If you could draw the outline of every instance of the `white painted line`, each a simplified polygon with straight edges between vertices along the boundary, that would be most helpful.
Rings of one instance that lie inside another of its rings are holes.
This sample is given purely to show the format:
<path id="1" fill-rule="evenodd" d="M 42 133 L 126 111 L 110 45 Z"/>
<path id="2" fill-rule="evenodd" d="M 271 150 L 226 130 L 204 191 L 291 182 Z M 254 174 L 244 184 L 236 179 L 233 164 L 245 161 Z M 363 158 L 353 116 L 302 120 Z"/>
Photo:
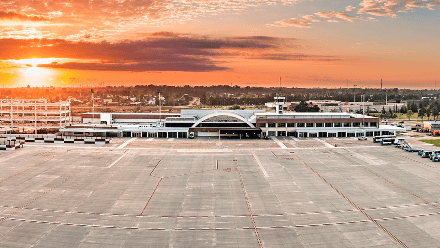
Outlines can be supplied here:
<path id="1" fill-rule="evenodd" d="M 289 143 L 294 147 L 292 148 L 297 148 L 296 142 L 294 141 L 289 141 Z"/>
<path id="2" fill-rule="evenodd" d="M 336 148 L 334 146 L 330 144 L 325 141 L 318 138 L 314 138 L 314 140 L 316 140 L 324 144 L 326 147 L 331 148 Z"/>
<path id="3" fill-rule="evenodd" d="M 259 160 L 256 154 L 252 151 L 252 153 L 256 161 L 264 175 L 264 177 L 266 177 L 267 179 L 268 175 L 263 166 Z"/>
<path id="4" fill-rule="evenodd" d="M 287 147 L 280 141 L 274 136 L 270 136 L 272 140 L 273 140 L 283 149 L 287 149 Z"/>
<path id="5" fill-rule="evenodd" d="M 169 138 L 168 141 L 173 141 L 175 139 L 173 138 Z"/>
<path id="6" fill-rule="evenodd" d="M 299 139 L 295 137 L 293 137 L 291 138 L 295 141 L 299 141 Z"/>
<path id="7" fill-rule="evenodd" d="M 122 144 L 123 145 L 121 145 L 116 149 L 121 149 L 125 147 L 127 145 L 133 141 L 137 139 L 138 138 L 134 138 L 130 139 Z"/>
<path id="8" fill-rule="evenodd" d="M 151 138 L 147 139 L 147 141 L 151 141 L 155 139 L 154 138 Z"/>
<path id="9" fill-rule="evenodd" d="M 129 153 L 127 152 L 126 152 L 115 161 L 110 165 L 107 167 L 109 169 L 110 168 L 118 162 Z"/>

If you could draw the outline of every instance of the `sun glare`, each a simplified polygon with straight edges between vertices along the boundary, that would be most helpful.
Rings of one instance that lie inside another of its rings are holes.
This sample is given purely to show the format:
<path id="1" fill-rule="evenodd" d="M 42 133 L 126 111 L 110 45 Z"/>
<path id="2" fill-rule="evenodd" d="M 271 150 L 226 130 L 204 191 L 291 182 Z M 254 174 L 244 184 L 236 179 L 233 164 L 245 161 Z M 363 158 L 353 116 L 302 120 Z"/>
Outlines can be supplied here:
<path id="1" fill-rule="evenodd" d="M 35 67 L 39 64 L 49 64 L 55 61 L 57 59 L 55 58 L 32 58 L 30 59 L 22 59 L 15 61 L 18 63 L 22 65 Z"/>
<path id="2" fill-rule="evenodd" d="M 28 59 L 12 60 L 16 64 L 21 68 L 17 68 L 18 82 L 21 82 L 16 86 L 21 87 L 25 87 L 28 85 L 33 87 L 53 84 L 52 80 L 54 75 L 54 70 L 47 68 L 42 67 L 38 67 L 39 64 L 49 64 L 53 62 L 59 60 L 56 58 L 32 58 Z"/>

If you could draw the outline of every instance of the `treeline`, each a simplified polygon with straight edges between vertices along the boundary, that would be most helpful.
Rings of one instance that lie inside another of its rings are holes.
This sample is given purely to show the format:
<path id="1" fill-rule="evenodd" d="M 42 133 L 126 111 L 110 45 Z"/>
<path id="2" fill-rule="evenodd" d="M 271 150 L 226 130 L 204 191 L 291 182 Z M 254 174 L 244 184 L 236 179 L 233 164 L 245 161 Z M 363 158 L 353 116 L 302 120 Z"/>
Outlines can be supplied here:
<path id="1" fill-rule="evenodd" d="M 359 102 L 363 100 L 371 102 L 382 102 L 389 101 L 400 102 L 404 100 L 417 101 L 423 97 L 430 97 L 438 95 L 438 91 L 428 90 L 388 89 L 389 90 L 371 89 L 336 89 L 314 88 L 256 87 L 244 87 L 228 85 L 204 86 L 180 86 L 154 85 L 140 85 L 129 87 L 122 86 L 94 87 L 94 94 L 95 98 L 107 99 L 110 98 L 114 101 L 122 103 L 130 101 L 130 98 L 135 98 L 135 101 L 143 103 L 152 99 L 158 99 L 158 91 L 166 99 L 164 104 L 169 106 L 186 105 L 194 98 L 199 98 L 202 105 L 261 105 L 267 102 L 272 102 L 275 96 L 285 96 L 287 102 L 294 102 L 316 100 L 333 100 L 345 102 L 349 102 L 354 101 Z M 0 98 L 22 98 L 26 99 L 39 98 L 45 98 L 52 102 L 72 98 L 80 100 L 84 103 L 90 103 L 91 99 L 91 88 L 69 87 L 44 87 L 26 87 L 22 88 L 0 88 Z"/>

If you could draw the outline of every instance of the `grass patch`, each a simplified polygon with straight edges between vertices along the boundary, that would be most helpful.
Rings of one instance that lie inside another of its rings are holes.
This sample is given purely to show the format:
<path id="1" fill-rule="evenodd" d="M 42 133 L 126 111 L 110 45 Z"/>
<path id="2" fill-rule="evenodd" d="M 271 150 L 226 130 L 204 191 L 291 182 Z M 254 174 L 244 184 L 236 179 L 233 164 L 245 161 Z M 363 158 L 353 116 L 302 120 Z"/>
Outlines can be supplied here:
<path id="1" fill-rule="evenodd" d="M 438 147 L 440 147 L 440 139 L 434 139 L 430 140 L 429 139 L 425 140 L 420 140 L 426 143 L 432 144 Z"/>
<path id="2" fill-rule="evenodd" d="M 424 137 L 426 136 L 418 135 L 413 135 L 410 137 L 417 137 L 415 138 L 420 137 Z"/>

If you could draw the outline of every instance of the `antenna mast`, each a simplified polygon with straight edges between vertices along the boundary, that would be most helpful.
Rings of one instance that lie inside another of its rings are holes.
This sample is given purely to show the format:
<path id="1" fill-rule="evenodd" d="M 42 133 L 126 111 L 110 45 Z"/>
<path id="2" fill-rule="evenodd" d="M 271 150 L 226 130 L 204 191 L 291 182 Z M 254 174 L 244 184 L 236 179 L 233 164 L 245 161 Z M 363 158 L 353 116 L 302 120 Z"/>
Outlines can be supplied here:
<path id="1" fill-rule="evenodd" d="M 357 85 L 355 83 L 354 86 L 354 102 L 356 102 L 355 99 L 355 90 Z"/>

